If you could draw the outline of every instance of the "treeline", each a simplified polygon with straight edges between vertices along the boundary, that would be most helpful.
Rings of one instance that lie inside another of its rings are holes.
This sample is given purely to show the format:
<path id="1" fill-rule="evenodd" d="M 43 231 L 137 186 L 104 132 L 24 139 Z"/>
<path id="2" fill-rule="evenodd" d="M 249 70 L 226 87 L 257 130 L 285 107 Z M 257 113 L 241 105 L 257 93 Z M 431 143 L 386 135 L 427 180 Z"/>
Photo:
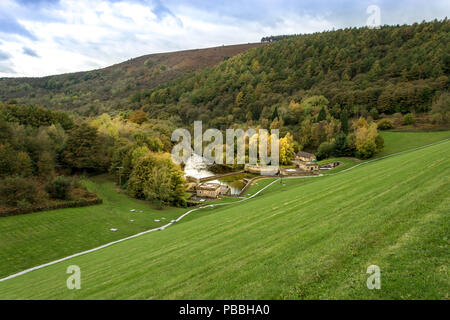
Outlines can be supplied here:
<path id="1" fill-rule="evenodd" d="M 87 191 L 77 178 L 66 176 L 67 170 L 63 170 L 62 164 L 66 142 L 70 138 L 68 132 L 74 128 L 74 124 L 71 118 L 63 113 L 47 110 L 40 107 L 35 107 L 12 105 L 0 105 L 0 216 L 16 214 L 49 208 L 56 208 L 63 207 L 68 201 L 73 206 L 80 206 L 99 202 L 97 196 Z"/>
<path id="2" fill-rule="evenodd" d="M 2 206 L 25 207 L 34 206 L 39 207 L 54 206 L 53 200 L 78 200 L 87 196 L 92 201 L 92 195 L 82 191 L 82 187 L 73 176 L 85 173 L 96 174 L 110 172 L 121 177 L 122 185 L 133 196 L 153 201 L 160 205 L 184 205 L 184 182 L 182 170 L 171 162 L 167 152 L 171 149 L 170 135 L 174 128 L 166 121 L 154 121 L 139 118 L 139 112 L 125 112 L 113 118 L 105 114 L 95 118 L 73 120 L 66 115 L 71 120 L 60 123 L 60 119 L 68 120 L 57 112 L 38 108 L 15 105 L 1 105 L 0 117 L 0 212 Z M 152 189 L 154 184 L 148 184 L 148 180 L 159 181 L 157 190 Z M 156 159 L 152 166 L 145 165 L 150 159 Z M 70 126 L 62 126 L 71 122 Z M 40 117 L 35 114 L 48 116 Z"/>
<path id="3" fill-rule="evenodd" d="M 289 39 L 290 38 L 301 36 L 301 34 L 294 34 L 292 35 L 285 35 L 269 36 L 263 37 L 261 40 L 261 42 L 272 42 Z"/>
<path id="4" fill-rule="evenodd" d="M 138 57 L 106 68 L 82 72 L 71 73 L 35 78 L 0 78 L 0 101 L 16 101 L 21 104 L 29 104 L 40 105 L 50 108 L 68 111 L 87 117 L 100 115 L 105 112 L 114 112 L 128 108 L 129 95 L 140 90 L 155 88 L 160 84 L 215 64 L 251 48 L 262 45 L 258 43 L 227 46 L 215 48 L 155 54 Z"/>
<path id="5" fill-rule="evenodd" d="M 39 106 L 30 106 L 18 105 L 15 103 L 4 104 L 0 102 L 0 119 L 8 122 L 12 122 L 32 127 L 49 126 L 53 124 L 59 124 L 66 130 L 72 128 L 74 124 L 73 121 L 67 113 L 55 110 L 46 109 Z"/>

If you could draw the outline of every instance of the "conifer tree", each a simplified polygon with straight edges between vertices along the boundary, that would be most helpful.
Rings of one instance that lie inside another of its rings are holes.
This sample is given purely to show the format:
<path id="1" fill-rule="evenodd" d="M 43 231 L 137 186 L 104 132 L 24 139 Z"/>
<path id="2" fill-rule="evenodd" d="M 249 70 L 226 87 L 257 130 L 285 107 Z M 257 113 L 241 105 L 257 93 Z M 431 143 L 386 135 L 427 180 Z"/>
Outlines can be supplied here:
<path id="1" fill-rule="evenodd" d="M 323 107 L 321 108 L 317 118 L 317 122 L 319 122 L 325 120 L 326 120 L 326 115 L 327 117 L 325 107 L 321 106 Z"/>

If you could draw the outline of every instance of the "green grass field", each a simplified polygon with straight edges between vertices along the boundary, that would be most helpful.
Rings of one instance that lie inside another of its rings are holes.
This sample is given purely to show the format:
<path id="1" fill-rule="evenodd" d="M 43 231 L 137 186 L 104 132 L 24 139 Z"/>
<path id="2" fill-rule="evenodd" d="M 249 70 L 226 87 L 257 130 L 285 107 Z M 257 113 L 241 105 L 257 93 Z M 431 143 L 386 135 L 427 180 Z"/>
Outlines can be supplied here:
<path id="1" fill-rule="evenodd" d="M 343 298 L 358 299 L 449 299 L 449 220 L 450 204 L 449 197 L 450 141 L 434 146 L 366 164 L 340 174 L 310 179 L 283 179 L 283 183 L 275 183 L 255 198 L 238 204 L 210 209 L 202 209 L 197 217 L 181 224 L 60 263 L 0 283 L 0 299 L 200 299 L 339 299 Z M 381 268 L 381 290 L 368 290 L 366 286 L 366 268 L 373 263 Z M 78 290 L 67 290 L 66 285 L 68 265 L 77 265 L 81 268 L 82 288 Z M 14 253 L 5 254 L 2 242 L 2 260 Z M 22 228 L 22 234 L 26 234 L 26 228 Z"/>
<path id="2" fill-rule="evenodd" d="M 419 132 L 413 132 L 379 131 L 384 140 L 384 148 L 380 153 L 376 154 L 374 158 L 379 158 L 415 148 L 424 146 L 438 142 L 450 138 L 450 131 Z M 334 174 L 352 167 L 359 163 L 363 162 L 362 160 L 356 161 L 356 159 L 345 157 L 340 157 L 336 158 L 331 158 L 319 161 L 319 164 L 324 164 L 337 161 L 344 163 L 339 166 L 331 170 L 321 171 L 321 174 L 327 175 L 328 174 Z"/>
<path id="3" fill-rule="evenodd" d="M 362 161 L 356 161 L 357 159 L 342 157 L 338 157 L 336 158 L 329 158 L 318 162 L 320 165 L 325 164 L 332 162 L 342 162 L 342 164 L 337 167 L 330 170 L 322 170 L 320 173 L 325 175 L 333 173 L 333 174 L 350 168 L 361 162 Z"/>
<path id="4" fill-rule="evenodd" d="M 0 218 L 0 278 L 19 271 L 82 251 L 156 227 L 163 225 L 172 219 L 181 215 L 187 209 L 177 208 L 171 208 L 164 210 L 156 210 L 146 202 L 133 199 L 123 194 L 118 193 L 113 183 L 105 175 L 86 182 L 89 189 L 97 193 L 105 202 L 101 205 L 48 211 L 16 216 Z M 115 232 L 109 231 L 112 228 L 119 229 Z M 135 208 L 138 212 L 129 212 Z M 162 220 L 157 223 L 153 220 Z"/>
<path id="5" fill-rule="evenodd" d="M 398 152 L 430 144 L 446 139 L 450 139 L 450 131 L 421 132 L 405 132 L 385 131 L 381 131 L 380 134 L 384 140 L 384 149 L 375 157 L 381 157 Z"/>

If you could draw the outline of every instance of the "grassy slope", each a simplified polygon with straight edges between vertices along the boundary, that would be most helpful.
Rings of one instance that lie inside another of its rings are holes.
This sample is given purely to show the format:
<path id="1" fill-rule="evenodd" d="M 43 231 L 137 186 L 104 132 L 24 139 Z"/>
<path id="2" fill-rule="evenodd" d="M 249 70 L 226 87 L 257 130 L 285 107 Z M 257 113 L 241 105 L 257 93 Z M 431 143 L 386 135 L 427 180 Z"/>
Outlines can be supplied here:
<path id="1" fill-rule="evenodd" d="M 379 131 L 384 140 L 384 149 L 373 158 L 379 158 L 399 152 L 404 151 L 438 142 L 450 138 L 450 131 L 419 132 L 407 132 L 385 131 Z M 353 158 L 339 157 L 341 158 L 331 158 L 319 161 L 319 164 L 324 164 L 337 161 L 343 162 L 343 164 L 334 169 L 320 172 L 324 175 L 338 173 L 336 172 L 343 171 L 363 161 L 357 161 Z"/>
<path id="2" fill-rule="evenodd" d="M 343 163 L 339 166 L 333 169 L 329 170 L 321 170 L 320 173 L 325 175 L 327 174 L 336 173 L 350 168 L 354 166 L 360 162 L 355 158 L 340 157 L 336 158 L 331 158 L 319 161 L 318 163 L 321 165 L 333 162 L 341 162 Z"/>
<path id="3" fill-rule="evenodd" d="M 439 141 L 450 138 L 450 131 L 421 132 L 405 132 L 385 131 L 381 131 L 381 135 L 384 140 L 385 148 L 375 157 L 380 157 L 402 151 L 421 146 L 427 145 Z"/>
<path id="4" fill-rule="evenodd" d="M 174 80 L 188 73 L 194 72 L 221 62 L 228 57 L 232 57 L 249 49 L 259 47 L 261 43 L 234 45 L 147 55 L 132 59 L 106 68 L 85 72 L 70 73 L 39 78 L 8 78 L 0 79 L 0 99 L 6 100 L 12 98 L 17 98 L 21 102 L 29 104 L 39 104 L 48 107 L 57 107 L 69 110 L 91 104 L 99 105 L 95 100 L 105 101 L 111 104 L 116 104 L 120 101 L 124 103 L 129 103 L 128 98 L 130 94 L 142 89 L 148 90 L 168 81 Z M 45 89 L 45 85 L 50 81 L 53 81 L 63 86 L 58 89 Z M 152 66 L 146 66 L 146 62 L 150 60 L 154 62 Z M 25 84 L 31 85 L 29 89 L 22 89 Z M 167 68 L 163 71 L 159 69 L 163 66 Z"/>
<path id="5" fill-rule="evenodd" d="M 147 299 L 170 298 L 422 298 L 448 298 L 449 279 L 448 275 L 449 251 L 448 235 L 450 203 L 449 198 L 450 141 L 428 148 L 367 164 L 337 175 L 313 179 L 286 180 L 286 186 L 277 183 L 260 197 L 238 205 L 219 209 L 203 209 L 215 213 L 162 231 L 135 239 L 0 283 L 0 298 L 138 298 Z M 373 291 L 366 289 L 366 268 L 373 263 L 381 267 L 382 273 L 382 289 Z M 66 267 L 74 264 L 80 266 L 82 274 L 82 290 L 71 291 L 66 288 Z"/>
<path id="6" fill-rule="evenodd" d="M 105 243 L 115 240 L 165 224 L 173 218 L 181 215 L 186 209 L 171 208 L 163 211 L 153 209 L 148 203 L 133 199 L 123 194 L 118 194 L 115 189 L 114 183 L 102 177 L 98 177 L 88 183 L 89 189 L 95 191 L 104 201 L 103 205 L 49 211 L 10 217 L 0 218 L 0 278 L 4 276 L 47 262 L 98 246 Z M 158 223 L 153 221 L 163 217 L 167 218 Z M 111 232 L 109 228 L 117 228 L 118 232 Z M 129 212 L 132 208 L 143 212 Z"/>

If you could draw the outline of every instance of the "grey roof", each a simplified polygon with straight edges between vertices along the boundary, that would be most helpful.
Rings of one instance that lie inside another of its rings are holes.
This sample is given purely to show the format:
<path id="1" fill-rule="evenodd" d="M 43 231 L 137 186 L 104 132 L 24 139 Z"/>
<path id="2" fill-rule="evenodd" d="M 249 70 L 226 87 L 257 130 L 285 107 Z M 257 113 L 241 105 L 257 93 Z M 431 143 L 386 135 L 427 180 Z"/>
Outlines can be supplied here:
<path id="1" fill-rule="evenodd" d="M 315 157 L 315 155 L 307 152 L 299 151 L 297 154 L 297 156 L 306 157 Z"/>
<path id="2" fill-rule="evenodd" d="M 214 183 L 203 183 L 197 187 L 197 189 L 202 190 L 209 190 L 214 191 L 220 188 L 221 186 L 220 184 Z"/>

